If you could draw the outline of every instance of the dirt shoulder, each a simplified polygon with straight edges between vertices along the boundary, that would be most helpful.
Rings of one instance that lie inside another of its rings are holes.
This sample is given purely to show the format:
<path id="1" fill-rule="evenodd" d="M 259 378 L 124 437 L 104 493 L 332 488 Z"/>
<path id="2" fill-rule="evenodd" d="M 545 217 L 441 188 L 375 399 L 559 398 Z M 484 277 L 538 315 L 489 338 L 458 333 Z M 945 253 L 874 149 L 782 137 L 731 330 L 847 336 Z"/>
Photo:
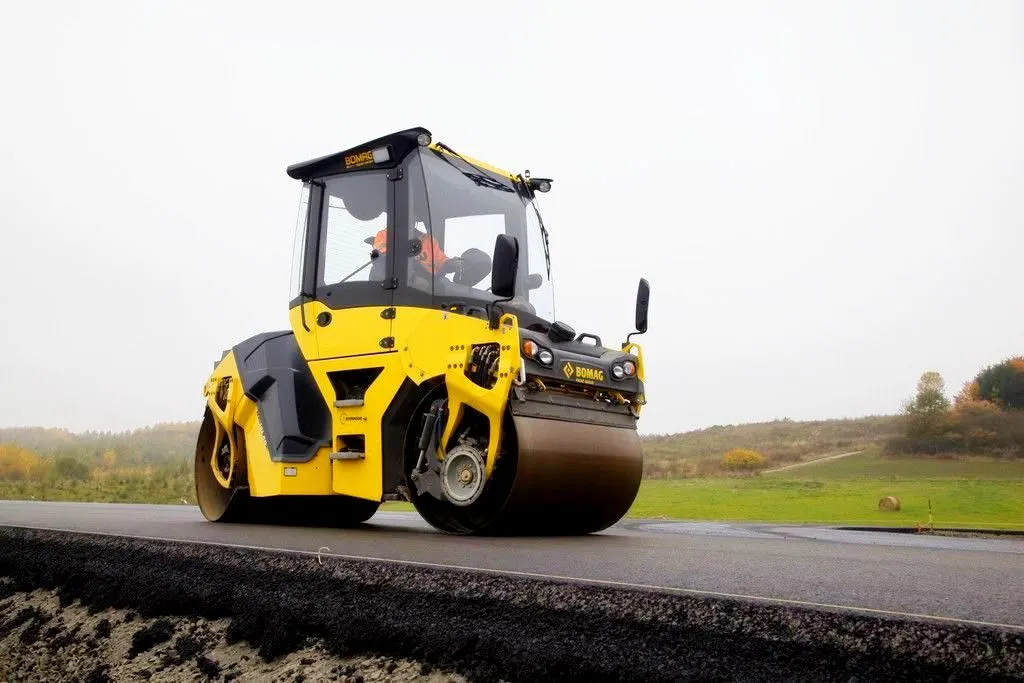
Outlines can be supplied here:
<path id="1" fill-rule="evenodd" d="M 346 681 L 356 683 L 379 681 L 463 681 L 462 677 L 411 660 L 372 656 L 338 657 L 326 651 L 323 642 L 315 642 L 266 662 L 253 647 L 237 640 L 229 619 L 211 620 L 193 616 L 180 618 L 143 618 L 135 611 L 82 605 L 78 600 L 63 606 L 57 590 L 15 593 L 0 601 L 0 681 L 90 682 L 214 680 L 233 681 Z"/>

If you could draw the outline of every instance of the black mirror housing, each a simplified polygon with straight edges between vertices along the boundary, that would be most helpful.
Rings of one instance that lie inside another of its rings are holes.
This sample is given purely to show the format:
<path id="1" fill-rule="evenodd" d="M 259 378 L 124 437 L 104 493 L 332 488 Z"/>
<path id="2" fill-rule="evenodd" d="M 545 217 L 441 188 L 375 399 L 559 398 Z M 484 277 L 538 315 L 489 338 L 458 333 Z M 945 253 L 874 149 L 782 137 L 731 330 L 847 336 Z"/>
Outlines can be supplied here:
<path id="1" fill-rule="evenodd" d="M 646 332 L 648 328 L 648 317 L 650 288 L 647 279 L 640 278 L 637 294 L 635 314 L 635 334 L 642 334 Z M 627 343 L 631 335 L 627 339 Z"/>
<path id="2" fill-rule="evenodd" d="M 636 304 L 635 325 L 636 331 L 642 334 L 646 332 L 648 327 L 649 294 L 650 290 L 648 281 L 642 277 L 639 282 Z"/>
<path id="3" fill-rule="evenodd" d="M 515 237 L 505 234 L 499 234 L 496 238 L 492 264 L 491 281 L 491 293 L 500 299 L 509 300 L 514 296 L 516 280 L 519 264 L 519 246 L 518 241 Z"/>

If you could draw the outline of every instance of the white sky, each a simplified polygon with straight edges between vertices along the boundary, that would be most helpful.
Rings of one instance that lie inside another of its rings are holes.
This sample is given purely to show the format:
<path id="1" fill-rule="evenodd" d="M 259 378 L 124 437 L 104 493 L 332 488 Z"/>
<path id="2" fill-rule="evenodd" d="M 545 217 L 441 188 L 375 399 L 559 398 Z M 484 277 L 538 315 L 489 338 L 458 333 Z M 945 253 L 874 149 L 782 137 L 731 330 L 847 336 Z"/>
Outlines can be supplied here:
<path id="1" fill-rule="evenodd" d="M 645 337 L 650 404 L 640 426 L 645 434 L 764 419 L 838 417 L 895 411 L 925 369 L 941 371 L 952 393 L 983 366 L 1024 350 L 1020 286 L 1024 241 L 1024 2 L 678 2 L 599 4 L 586 2 L 480 3 L 6 2 L 0 17 L 0 424 L 119 429 L 201 417 L 201 387 L 220 351 L 257 332 L 286 328 L 291 242 L 300 187 L 284 174 L 287 164 L 342 149 L 388 132 L 422 124 L 460 152 L 557 181 L 542 203 L 552 242 L 559 318 L 614 345 L 630 330 L 637 277 L 646 276 L 652 284 L 651 330 Z"/>

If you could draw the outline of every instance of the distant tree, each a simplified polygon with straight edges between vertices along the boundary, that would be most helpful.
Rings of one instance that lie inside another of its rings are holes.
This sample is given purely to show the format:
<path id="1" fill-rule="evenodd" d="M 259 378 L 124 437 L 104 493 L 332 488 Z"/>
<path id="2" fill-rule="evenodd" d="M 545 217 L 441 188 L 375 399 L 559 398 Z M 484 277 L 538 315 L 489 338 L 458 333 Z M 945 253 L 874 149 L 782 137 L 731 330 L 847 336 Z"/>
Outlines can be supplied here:
<path id="1" fill-rule="evenodd" d="M 116 452 L 112 449 L 107 449 L 102 453 L 101 460 L 102 464 L 105 469 L 111 469 L 115 465 L 117 460 L 117 456 Z"/>
<path id="2" fill-rule="evenodd" d="M 972 380 L 965 382 L 960 391 L 954 398 L 954 407 L 973 404 L 981 400 L 979 386 L 977 381 Z"/>
<path id="3" fill-rule="evenodd" d="M 1017 356 L 985 368 L 974 379 L 977 389 L 978 398 L 990 401 L 1007 410 L 1024 410 L 1024 356 Z"/>
<path id="4" fill-rule="evenodd" d="M 951 405 L 945 394 L 945 383 L 939 372 L 927 371 L 920 376 L 914 398 L 906 402 L 903 407 L 903 414 L 906 419 L 906 434 L 912 438 L 925 438 L 937 436 L 944 432 L 948 421 L 948 415 Z"/>
<path id="5" fill-rule="evenodd" d="M 54 465 L 54 470 L 57 477 L 62 479 L 74 481 L 83 481 L 89 478 L 89 470 L 88 466 L 69 456 L 62 456 L 57 459 Z"/>

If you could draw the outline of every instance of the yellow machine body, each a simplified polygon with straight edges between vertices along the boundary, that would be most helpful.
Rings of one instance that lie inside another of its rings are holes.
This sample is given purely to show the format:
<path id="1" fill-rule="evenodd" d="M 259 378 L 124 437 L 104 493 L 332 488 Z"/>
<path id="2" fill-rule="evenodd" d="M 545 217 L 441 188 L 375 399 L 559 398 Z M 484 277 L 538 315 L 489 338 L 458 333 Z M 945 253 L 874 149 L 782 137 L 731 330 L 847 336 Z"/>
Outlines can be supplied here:
<path id="1" fill-rule="evenodd" d="M 475 183 L 466 191 L 487 199 L 480 177 L 519 184 L 527 207 L 537 183 L 453 153 L 447 147 L 423 144 L 424 129 L 412 129 L 296 168 L 294 175 L 325 195 L 310 202 L 297 245 L 305 291 L 294 298 L 289 312 L 290 331 L 259 335 L 225 352 L 203 387 L 206 409 L 196 452 L 196 487 L 201 511 L 212 521 L 271 521 L 276 523 L 342 525 L 364 522 L 387 500 L 409 500 L 432 525 L 451 533 L 589 533 L 610 525 L 626 514 L 638 487 L 643 464 L 635 424 L 644 403 L 644 369 L 641 348 L 630 341 L 615 350 L 587 344 L 525 308 L 517 310 L 513 296 L 498 297 L 477 283 L 465 291 L 482 296 L 478 311 L 449 300 L 427 300 L 415 291 L 405 297 L 404 245 L 393 216 L 411 216 L 415 207 L 397 181 L 410 181 L 405 159 L 416 153 L 456 158 L 442 159 Z M 374 248 L 370 260 L 390 259 L 379 292 L 373 281 L 328 286 L 313 277 L 318 257 L 322 277 L 325 243 L 335 226 L 317 205 L 335 210 L 328 184 L 338 174 L 330 159 L 356 167 L 342 172 L 375 171 L 375 149 L 388 149 L 388 190 L 389 250 Z M 497 243 L 490 264 L 492 289 L 515 287 L 519 240 L 504 241 L 510 262 Z M 643 316 L 641 332 L 646 329 L 646 281 L 641 282 Z M 442 235 L 436 213 L 431 215 L 430 235 Z M 448 196 L 425 195 L 440 206 Z M 423 261 L 422 244 L 409 259 Z M 531 329 L 520 328 L 525 315 Z M 512 280 L 502 283 L 503 268 Z"/>

